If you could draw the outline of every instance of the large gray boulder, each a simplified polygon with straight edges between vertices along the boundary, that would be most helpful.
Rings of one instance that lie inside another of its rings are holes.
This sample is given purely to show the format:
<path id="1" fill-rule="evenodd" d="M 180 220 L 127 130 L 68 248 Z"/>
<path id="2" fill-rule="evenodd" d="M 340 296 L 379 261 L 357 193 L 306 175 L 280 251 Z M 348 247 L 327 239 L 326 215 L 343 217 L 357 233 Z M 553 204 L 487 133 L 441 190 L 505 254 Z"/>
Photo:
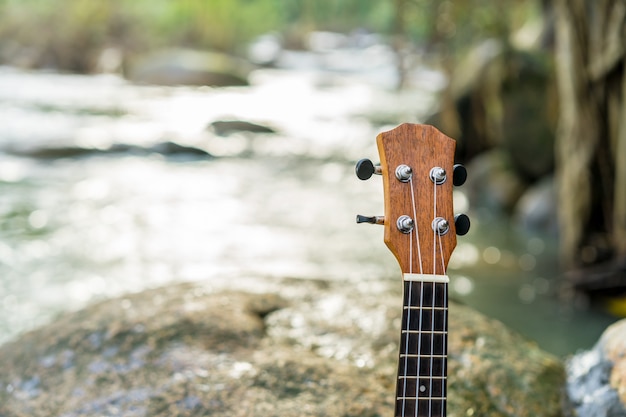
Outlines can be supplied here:
<path id="1" fill-rule="evenodd" d="M 354 416 L 385 416 L 393 414 L 401 294 L 386 282 L 363 285 L 337 284 L 318 281 L 286 280 L 280 283 L 278 294 L 212 291 L 198 284 L 179 284 L 101 302 L 80 311 L 72 313 L 0 347 L 0 416 L 173 416 Z M 558 360 L 500 324 L 466 307 L 450 304 L 449 416 L 552 416 L 560 416 L 560 396 L 564 371 Z"/>

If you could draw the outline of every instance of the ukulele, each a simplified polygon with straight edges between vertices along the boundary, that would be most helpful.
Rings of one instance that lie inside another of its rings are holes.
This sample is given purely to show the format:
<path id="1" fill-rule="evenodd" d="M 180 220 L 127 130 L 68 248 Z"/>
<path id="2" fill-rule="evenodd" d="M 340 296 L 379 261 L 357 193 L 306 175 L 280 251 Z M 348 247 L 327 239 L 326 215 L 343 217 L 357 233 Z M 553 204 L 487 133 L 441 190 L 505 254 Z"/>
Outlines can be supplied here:
<path id="1" fill-rule="evenodd" d="M 357 216 L 357 223 L 384 224 L 384 241 L 399 263 L 403 277 L 403 307 L 396 388 L 395 417 L 444 417 L 446 413 L 447 346 L 448 324 L 448 286 L 447 265 L 456 244 L 456 235 L 463 235 L 469 231 L 470 221 L 465 214 L 453 215 L 452 185 L 463 185 L 467 176 L 465 168 L 461 165 L 454 165 L 455 141 L 431 126 L 418 124 L 402 124 L 394 129 L 377 135 L 377 145 L 381 162 L 377 167 L 368 159 L 361 159 L 356 166 L 357 176 L 364 181 L 374 174 L 381 175 L 383 180 L 385 216 Z"/>

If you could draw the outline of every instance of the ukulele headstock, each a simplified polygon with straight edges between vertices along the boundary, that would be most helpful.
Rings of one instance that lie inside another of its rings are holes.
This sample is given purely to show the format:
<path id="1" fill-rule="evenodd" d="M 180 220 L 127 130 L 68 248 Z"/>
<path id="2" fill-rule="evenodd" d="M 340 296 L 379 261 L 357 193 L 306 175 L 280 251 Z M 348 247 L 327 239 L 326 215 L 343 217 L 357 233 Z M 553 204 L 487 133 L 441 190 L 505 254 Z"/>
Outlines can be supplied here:
<path id="1" fill-rule="evenodd" d="M 377 143 L 381 164 L 375 167 L 368 159 L 357 162 L 357 176 L 361 179 L 367 179 L 373 174 L 381 174 L 383 181 L 385 215 L 373 217 L 357 216 L 357 223 L 366 223 L 384 224 L 384 241 L 396 258 L 403 273 L 445 275 L 450 257 L 456 245 L 456 235 L 466 234 L 469 228 L 469 218 L 463 214 L 455 216 L 453 209 L 453 185 L 462 185 L 467 177 L 464 166 L 453 164 L 456 142 L 432 126 L 406 123 L 377 136 Z"/>

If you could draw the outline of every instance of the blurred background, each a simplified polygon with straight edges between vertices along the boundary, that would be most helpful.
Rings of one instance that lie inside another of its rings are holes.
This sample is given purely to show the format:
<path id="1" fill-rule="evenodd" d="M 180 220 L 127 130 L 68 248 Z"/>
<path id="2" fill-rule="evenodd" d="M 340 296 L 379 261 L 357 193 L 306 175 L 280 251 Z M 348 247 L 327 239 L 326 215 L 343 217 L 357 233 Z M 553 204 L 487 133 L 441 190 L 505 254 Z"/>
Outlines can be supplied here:
<path id="1" fill-rule="evenodd" d="M 104 298 L 183 281 L 211 282 L 215 288 L 241 288 L 263 292 L 263 281 L 285 277 L 345 282 L 347 289 L 362 282 L 385 281 L 400 285 L 400 269 L 382 242 L 382 228 L 354 224 L 354 214 L 383 215 L 381 178 L 361 182 L 354 176 L 354 163 L 364 156 L 377 162 L 376 135 L 403 122 L 432 124 L 458 141 L 456 160 L 467 165 L 470 180 L 455 192 L 455 211 L 468 213 L 473 223 L 469 234 L 460 238 L 449 267 L 452 297 L 504 322 L 561 357 L 592 346 L 606 326 L 626 314 L 622 291 L 626 282 L 626 145 L 622 33 L 626 11 L 621 1 L 473 0 L 179 0 L 0 0 L 0 344 L 61 314 Z"/>

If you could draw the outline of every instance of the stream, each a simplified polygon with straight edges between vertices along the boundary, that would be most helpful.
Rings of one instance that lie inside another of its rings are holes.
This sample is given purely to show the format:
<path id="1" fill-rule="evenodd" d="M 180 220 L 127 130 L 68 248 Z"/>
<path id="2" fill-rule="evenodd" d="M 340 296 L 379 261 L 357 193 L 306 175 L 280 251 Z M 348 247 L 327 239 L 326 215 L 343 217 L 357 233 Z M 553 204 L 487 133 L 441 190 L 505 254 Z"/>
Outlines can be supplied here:
<path id="1" fill-rule="evenodd" d="M 422 122 L 436 107 L 436 94 L 445 81 L 437 72 L 422 69 L 417 87 L 397 94 L 359 75 L 315 70 L 310 68 L 264 69 L 252 73 L 250 87 L 209 88 L 137 86 L 113 75 L 83 76 L 0 68 L 0 344 L 53 319 L 57 315 L 105 298 L 179 282 L 194 281 L 213 282 L 216 288 L 235 288 L 244 284 L 251 291 L 263 291 L 263 282 L 274 277 L 340 281 L 352 285 L 360 281 L 399 280 L 399 267 L 383 243 L 381 227 L 354 224 L 355 214 L 375 215 L 383 213 L 381 178 L 359 181 L 354 174 L 354 162 L 363 157 L 376 159 L 375 135 L 399 122 Z M 469 234 L 460 238 L 450 263 L 451 296 L 505 323 L 561 357 L 592 346 L 606 326 L 617 319 L 583 305 L 562 303 L 554 295 L 556 284 L 555 243 L 546 237 L 521 235 L 504 220 L 471 206 L 461 188 L 455 192 L 455 211 L 468 213 L 473 223 Z M 244 120 L 273 128 L 276 134 L 240 132 L 222 136 L 210 126 L 217 120 Z"/>

